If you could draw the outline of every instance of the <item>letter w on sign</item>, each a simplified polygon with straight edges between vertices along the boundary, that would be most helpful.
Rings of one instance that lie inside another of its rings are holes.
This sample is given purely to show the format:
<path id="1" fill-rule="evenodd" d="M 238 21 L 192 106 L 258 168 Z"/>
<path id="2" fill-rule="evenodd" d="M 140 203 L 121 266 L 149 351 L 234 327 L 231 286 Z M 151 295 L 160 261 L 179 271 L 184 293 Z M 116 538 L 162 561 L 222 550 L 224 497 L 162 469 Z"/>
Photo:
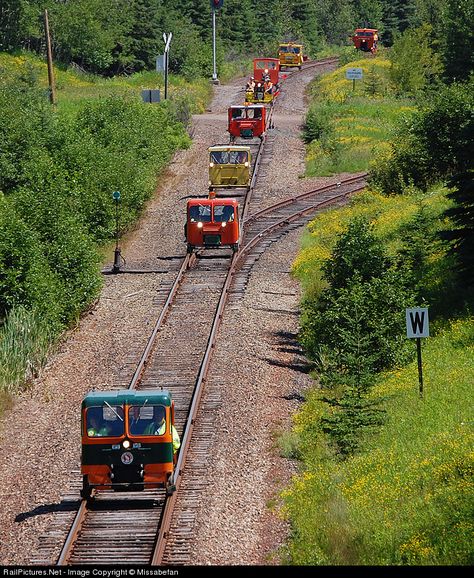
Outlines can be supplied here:
<path id="1" fill-rule="evenodd" d="M 429 337 L 429 329 L 428 308 L 406 308 L 406 318 L 407 338 L 414 338 Z"/>

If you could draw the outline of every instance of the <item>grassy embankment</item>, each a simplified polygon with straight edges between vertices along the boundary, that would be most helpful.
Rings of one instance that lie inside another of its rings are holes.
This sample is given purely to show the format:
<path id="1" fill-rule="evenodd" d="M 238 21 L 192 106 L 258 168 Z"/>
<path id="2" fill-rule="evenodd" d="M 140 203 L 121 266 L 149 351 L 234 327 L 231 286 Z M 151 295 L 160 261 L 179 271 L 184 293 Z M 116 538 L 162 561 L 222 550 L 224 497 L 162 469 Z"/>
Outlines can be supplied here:
<path id="1" fill-rule="evenodd" d="M 128 76 L 106 78 L 59 66 L 54 66 L 54 72 L 57 102 L 57 109 L 60 114 L 77 111 L 87 101 L 114 96 L 135 96 L 137 100 L 141 100 L 141 89 L 159 89 L 161 93 L 161 98 L 164 99 L 164 79 L 162 74 L 151 71 L 138 73 Z M 5 79 L 20 74 L 25 78 L 29 77 L 47 90 L 48 86 L 47 68 L 44 60 L 30 53 L 26 53 L 14 56 L 4 53 L 0 53 L 0 68 Z M 181 77 L 169 74 L 169 98 L 176 101 L 184 97 L 192 108 L 192 112 L 202 112 L 208 103 L 211 93 L 211 84 L 205 79 L 198 79 L 192 83 L 187 82 Z"/>
<path id="2" fill-rule="evenodd" d="M 474 379 L 474 319 L 462 302 L 457 300 L 451 272 L 452 259 L 441 242 L 428 247 L 427 268 L 423 281 L 425 295 L 430 296 L 430 338 L 423 340 L 424 394 L 422 399 L 418 392 L 418 371 L 416 361 L 379 375 L 369 394 L 373 399 L 383 397 L 384 425 L 362 435 L 360 451 L 342 461 L 321 428 L 320 419 L 325 410 L 317 383 L 295 418 L 293 431 L 283 439 L 287 450 L 301 460 L 301 472 L 283 494 L 284 512 L 291 521 L 292 535 L 283 557 L 291 564 L 336 565 L 469 565 L 473 562 L 473 473 L 472 386 Z M 358 197 L 349 207 L 324 213 L 311 223 L 305 236 L 302 250 L 294 264 L 294 272 L 303 284 L 306 295 L 320 294 L 323 284 L 320 268 L 330 255 L 336 237 L 356 215 L 364 215 L 373 223 L 375 233 L 383 242 L 388 254 L 395 255 L 405 234 L 407 223 L 421 210 L 429 216 L 430 230 L 436 232 L 447 227 L 443 213 L 450 204 L 443 187 L 424 193 L 414 191 L 388 198 L 369 191 Z M 319 164 L 320 170 L 366 170 L 371 147 L 387 138 L 391 128 L 384 121 L 398 116 L 407 103 L 394 100 L 351 98 L 334 91 L 337 102 L 331 102 L 335 132 L 345 145 L 344 156 L 351 160 L 357 155 L 357 163 Z M 321 85 L 335 88 L 334 77 L 342 75 L 339 71 L 323 79 Z M 363 146 L 367 153 L 366 161 L 352 149 L 350 143 Z M 365 66 L 363 60 L 349 66 Z M 370 131 L 362 131 L 367 120 Z M 372 125 L 370 118 L 381 121 Z"/>
<path id="3" fill-rule="evenodd" d="M 336 173 L 362 171 L 367 169 L 370 161 L 384 145 L 390 137 L 393 126 L 403 113 L 413 109 L 413 102 L 408 99 L 404 101 L 391 96 L 387 74 L 390 64 L 388 60 L 378 57 L 363 59 L 347 63 L 334 72 L 313 83 L 309 91 L 310 104 L 309 117 L 314 116 L 316 127 L 307 133 L 309 137 L 318 137 L 308 144 L 306 176 L 325 176 Z M 363 80 L 347 80 L 345 76 L 346 70 L 354 67 L 363 69 Z"/>

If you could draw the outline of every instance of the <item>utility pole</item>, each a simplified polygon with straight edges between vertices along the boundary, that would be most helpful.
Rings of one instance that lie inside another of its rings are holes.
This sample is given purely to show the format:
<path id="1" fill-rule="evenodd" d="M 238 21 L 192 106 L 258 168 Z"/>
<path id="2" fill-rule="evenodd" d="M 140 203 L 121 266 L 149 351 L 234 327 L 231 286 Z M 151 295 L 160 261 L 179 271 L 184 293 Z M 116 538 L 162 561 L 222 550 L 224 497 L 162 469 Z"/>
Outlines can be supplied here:
<path id="1" fill-rule="evenodd" d="M 168 92 L 168 74 L 169 52 L 170 44 L 172 37 L 171 31 L 169 34 L 163 33 L 163 38 L 165 43 L 164 58 L 165 87 L 164 98 L 166 101 Z"/>
<path id="2" fill-rule="evenodd" d="M 52 58 L 51 42 L 49 28 L 48 13 L 46 9 L 44 11 L 44 24 L 46 40 L 47 48 L 47 64 L 48 68 L 49 90 L 49 96 L 51 104 L 56 105 L 56 100 L 55 87 L 54 74 Z"/>

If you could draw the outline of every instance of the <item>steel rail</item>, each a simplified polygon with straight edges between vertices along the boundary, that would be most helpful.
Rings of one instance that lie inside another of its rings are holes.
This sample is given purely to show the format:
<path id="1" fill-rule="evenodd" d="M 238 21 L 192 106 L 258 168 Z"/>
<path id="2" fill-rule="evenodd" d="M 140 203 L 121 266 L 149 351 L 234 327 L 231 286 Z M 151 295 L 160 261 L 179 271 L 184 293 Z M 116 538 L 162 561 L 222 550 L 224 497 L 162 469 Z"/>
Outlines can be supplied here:
<path id="1" fill-rule="evenodd" d="M 190 412 L 191 417 L 187 418 L 175 473 L 182 470 L 186 453 L 190 443 L 195 416 L 197 412 L 202 389 L 208 369 L 211 356 L 210 352 L 214 346 L 215 338 L 225 304 L 230 280 L 229 275 L 227 274 L 215 315 L 208 343 L 196 382 Z M 186 272 L 196 260 L 196 254 L 192 253 L 185 256 L 150 336 L 129 384 L 128 388 L 133 389 L 137 388 L 153 349 L 157 335 L 175 299 Z M 69 533 L 58 560 L 57 565 L 62 565 L 66 564 L 85 518 L 87 501 L 83 500 L 73 522 Z M 257 174 L 264 148 L 265 139 L 262 139 L 259 145 L 252 173 L 251 181 L 246 193 L 244 204 L 243 215 L 247 212 L 252 191 L 255 185 Z M 162 519 L 169 524 L 176 494 L 166 498 L 165 509 Z M 162 535 L 166 532 L 161 530 L 162 522 L 157 535 Z M 174 473 L 172 481 L 178 487 Z M 242 226 L 239 238 L 239 243 L 242 238 Z M 156 540 L 158 545 L 162 538 L 160 537 Z M 231 263 L 236 259 L 234 254 Z"/>
<path id="2" fill-rule="evenodd" d="M 241 263 L 246 254 L 262 240 L 265 236 L 282 226 L 296 220 L 308 212 L 313 212 L 325 207 L 330 206 L 335 204 L 335 201 L 343 198 L 349 195 L 364 189 L 366 185 L 365 184 L 349 191 L 342 192 L 329 199 L 326 199 L 287 216 L 266 228 L 253 237 L 238 253 L 235 262 L 236 266 L 241 265 Z M 301 199 L 298 197 L 293 197 L 288 204 L 291 204 L 296 202 Z M 280 208 L 283 203 L 279 203 L 274 206 Z M 300 198 L 307 196 L 307 194 L 303 194 Z"/>
<path id="3" fill-rule="evenodd" d="M 196 381 L 192 402 L 187 418 L 178 459 L 172 478 L 172 483 L 176 486 L 176 491 L 168 497 L 164 506 L 160 527 L 156 541 L 156 545 L 151 564 L 153 566 L 162 564 L 163 559 L 173 518 L 173 514 L 178 495 L 178 491 L 192 438 L 192 434 L 212 356 L 218 331 L 228 297 L 231 284 L 237 271 L 237 265 L 245 248 L 233 255 L 217 307 L 206 349 Z M 274 106 L 270 106 L 265 134 L 259 146 L 252 174 L 251 181 L 246 194 L 241 220 L 244 225 L 246 221 L 246 216 L 250 202 L 251 194 L 254 189 L 267 135 L 268 129 L 272 122 Z M 239 243 L 243 239 L 244 229 L 242 225 L 239 239 Z M 304 193 L 299 198 L 308 197 L 310 193 Z M 283 205 L 289 201 L 284 201 L 276 206 Z M 261 213 L 268 212 L 264 209 Z M 313 210 L 312 206 L 309 210 Z"/>
<path id="4" fill-rule="evenodd" d="M 66 540 L 62 548 L 56 564 L 58 566 L 67 565 L 69 557 L 71 552 L 84 520 L 86 515 L 87 505 L 87 501 L 83 500 L 80 505 L 75 517 L 68 535 Z"/>
<path id="5" fill-rule="evenodd" d="M 339 186 L 352 184 L 367 177 L 369 173 L 363 173 L 357 176 L 344 178 L 339 183 L 326 185 L 317 188 L 297 196 L 285 199 L 276 204 L 261 210 L 249 216 L 245 221 L 244 226 L 251 222 L 260 218 L 266 214 L 275 211 L 275 209 L 290 205 L 295 202 L 314 195 L 315 194 L 325 192 Z"/>
<path id="6" fill-rule="evenodd" d="M 210 364 L 217 334 L 219 328 L 235 270 L 237 253 L 233 255 L 216 310 L 207 345 L 196 381 L 191 405 L 186 422 L 177 463 L 172 478 L 172 482 L 177 490 L 167 498 L 164 508 L 160 528 L 157 535 L 155 550 L 152 559 L 151 565 L 161 565 L 165 551 L 175 505 L 187 455 L 190 447 L 195 420 L 199 409 L 199 405 Z M 249 207 L 251 196 L 255 186 L 267 136 L 267 132 L 273 117 L 273 107 L 271 107 L 267 120 L 267 124 L 265 133 L 259 144 L 250 182 L 244 201 L 241 219 L 241 223 L 243 223 Z M 239 237 L 239 245 L 243 237 L 243 225 Z"/>
<path id="7" fill-rule="evenodd" d="M 187 254 L 183 260 L 183 261 L 160 314 L 156 322 L 152 332 L 129 385 L 128 389 L 135 389 L 139 382 L 142 374 L 150 355 L 155 342 L 156 336 L 166 317 L 175 298 L 186 271 L 190 268 L 196 259 L 194 254 Z"/>
<path id="8" fill-rule="evenodd" d="M 333 204 L 337 200 L 365 187 L 365 182 L 364 185 L 355 190 L 341 192 L 330 199 L 324 200 L 284 218 L 267 228 L 256 236 L 237 253 L 233 256 L 220 297 L 206 349 L 197 379 L 191 407 L 188 416 L 185 431 L 182 442 L 182 446 L 173 476 L 173 481 L 177 491 L 167 499 L 163 512 L 162 519 L 151 564 L 162 565 L 173 517 L 173 513 L 184 468 L 192 437 L 192 433 L 197 414 L 202 393 L 208 372 L 218 330 L 219 329 L 233 279 L 239 267 L 240 262 L 244 257 L 262 238 L 285 224 L 297 219 L 308 212 L 313 212 L 318 209 Z M 303 194 L 273 205 L 273 209 L 293 203 L 308 197 L 310 193 Z M 364 179 L 360 176 L 356 178 L 349 178 L 345 184 L 350 184 L 354 181 Z M 262 211 L 262 213 L 268 213 L 269 209 Z M 338 185 L 332 185 L 333 189 Z M 331 187 L 320 187 L 326 189 Z"/>
<path id="9" fill-rule="evenodd" d="M 250 250 L 252 244 L 247 242 L 246 246 L 233 255 L 221 293 L 212 324 L 211 330 L 195 384 L 192 401 L 187 418 L 177 463 L 172 477 L 172 481 L 178 489 L 183 471 L 187 453 L 191 443 L 193 427 L 199 408 L 199 404 L 206 380 L 218 331 L 228 297 L 230 287 L 238 265 L 244 254 Z M 175 280 L 134 373 L 129 385 L 129 390 L 137 387 L 152 351 L 159 330 L 164 321 L 177 294 L 185 274 L 196 260 L 195 254 L 187 254 L 184 258 Z M 274 106 L 270 106 L 267 121 L 267 129 L 259 145 L 252 173 L 251 181 L 246 193 L 242 215 L 241 222 L 245 224 L 259 217 L 273 209 L 278 205 L 283 206 L 314 193 L 310 192 L 279 203 L 273 207 L 258 212 L 246 219 L 252 191 L 254 189 L 263 152 L 268 130 L 272 122 Z M 177 497 L 177 491 L 166 499 L 151 564 L 159 564 L 163 556 L 171 522 L 173 510 Z M 82 500 L 58 559 L 57 565 L 66 565 L 73 547 L 87 513 L 87 500 Z M 283 219 L 255 237 L 255 244 L 268 232 L 297 217 L 293 215 Z M 335 199 L 331 199 L 300 211 L 295 215 L 304 213 L 327 204 L 333 203 Z M 310 65 L 314 66 L 324 64 L 325 62 L 319 61 Z M 242 225 L 239 241 L 243 238 L 243 227 Z M 346 193 L 338 196 L 344 196 L 350 193 Z"/>
<path id="10" fill-rule="evenodd" d="M 219 327 L 221 323 L 235 269 L 234 264 L 238 256 L 234 253 L 226 278 L 216 310 L 206 349 L 204 355 L 195 384 L 192 402 L 187 419 L 178 459 L 171 479 L 177 490 L 166 500 L 163 512 L 162 519 L 157 537 L 156 546 L 152 559 L 151 565 L 161 565 L 172 520 L 174 508 L 177 498 L 179 485 L 181 481 L 187 454 L 190 447 L 195 422 L 199 409 L 199 405 L 209 369 Z"/>
<path id="11" fill-rule="evenodd" d="M 154 345 L 158 332 L 164 321 L 175 298 L 185 273 L 192 265 L 196 258 L 194 255 L 187 254 L 185 257 L 177 274 L 161 312 L 155 324 L 152 332 L 129 385 L 128 389 L 133 389 L 137 387 Z M 56 565 L 66 565 L 75 542 L 86 516 L 87 504 L 87 500 L 83 500 L 75 517 L 70 530 L 60 554 Z"/>
<path id="12" fill-rule="evenodd" d="M 307 61 L 302 64 L 302 70 L 303 70 L 317 66 L 321 66 L 327 64 L 333 64 L 338 62 L 339 58 L 338 56 L 331 56 L 333 57 L 328 57 L 320 59 Z"/>

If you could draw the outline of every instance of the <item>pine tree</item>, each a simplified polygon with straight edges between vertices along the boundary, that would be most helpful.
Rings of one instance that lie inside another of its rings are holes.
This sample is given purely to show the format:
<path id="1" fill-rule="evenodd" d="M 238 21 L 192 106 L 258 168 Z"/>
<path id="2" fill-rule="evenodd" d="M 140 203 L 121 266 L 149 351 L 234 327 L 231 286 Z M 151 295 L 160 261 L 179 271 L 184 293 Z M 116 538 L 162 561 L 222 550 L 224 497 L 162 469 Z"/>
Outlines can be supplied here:
<path id="1" fill-rule="evenodd" d="M 134 0 L 131 7 L 133 14 L 133 24 L 130 34 L 130 48 L 134 58 L 134 70 L 140 70 L 154 68 L 156 56 L 163 52 L 163 43 L 160 14 L 162 8 L 160 0 Z"/>
<path id="2" fill-rule="evenodd" d="M 448 195 L 455 201 L 455 207 L 448 210 L 446 214 L 454 221 L 456 228 L 442 233 L 442 237 L 453 242 L 453 253 L 457 256 L 459 263 L 460 278 L 463 284 L 469 287 L 474 286 L 474 168 L 456 175 L 449 181 L 448 185 L 453 188 L 452 192 Z"/>
<path id="3" fill-rule="evenodd" d="M 383 18 L 384 32 L 383 39 L 386 46 L 391 46 L 398 33 L 402 33 L 409 27 L 416 22 L 416 18 L 415 14 L 416 8 L 415 0 L 382 0 L 383 6 Z"/>
<path id="4" fill-rule="evenodd" d="M 463 80 L 467 79 L 474 69 L 474 29 L 473 25 L 474 13 L 474 0 L 448 0 L 448 4 L 446 20 L 446 35 L 443 43 L 446 77 L 450 80 Z"/>

